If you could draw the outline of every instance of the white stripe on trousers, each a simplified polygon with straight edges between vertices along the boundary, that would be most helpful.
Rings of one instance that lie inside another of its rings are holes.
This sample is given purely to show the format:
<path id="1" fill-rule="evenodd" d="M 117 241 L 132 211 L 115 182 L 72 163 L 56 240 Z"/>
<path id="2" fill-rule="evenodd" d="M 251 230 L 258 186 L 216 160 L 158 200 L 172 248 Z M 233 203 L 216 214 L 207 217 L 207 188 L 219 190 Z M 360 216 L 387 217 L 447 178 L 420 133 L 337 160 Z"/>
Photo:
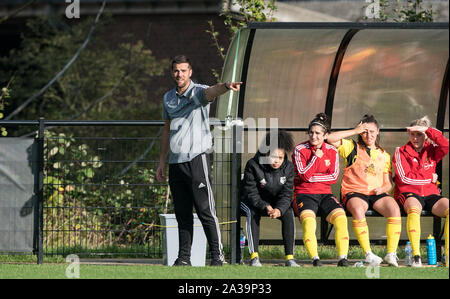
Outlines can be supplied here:
<path id="1" fill-rule="evenodd" d="M 207 188 L 208 196 L 210 211 L 214 219 L 217 232 L 219 247 L 219 257 L 221 261 L 224 261 L 223 250 L 223 248 L 221 240 L 221 236 L 218 219 L 216 214 L 214 198 L 212 189 L 209 180 L 209 175 L 208 166 L 206 158 L 206 154 L 202 153 L 204 154 L 201 154 L 203 167 Z"/>
<path id="2" fill-rule="evenodd" d="M 245 203 L 241 202 L 241 208 L 246 214 L 246 229 L 248 244 L 248 249 L 250 254 L 252 254 L 254 252 L 254 248 L 252 232 L 251 227 L 251 219 L 252 217 L 250 209 Z"/>

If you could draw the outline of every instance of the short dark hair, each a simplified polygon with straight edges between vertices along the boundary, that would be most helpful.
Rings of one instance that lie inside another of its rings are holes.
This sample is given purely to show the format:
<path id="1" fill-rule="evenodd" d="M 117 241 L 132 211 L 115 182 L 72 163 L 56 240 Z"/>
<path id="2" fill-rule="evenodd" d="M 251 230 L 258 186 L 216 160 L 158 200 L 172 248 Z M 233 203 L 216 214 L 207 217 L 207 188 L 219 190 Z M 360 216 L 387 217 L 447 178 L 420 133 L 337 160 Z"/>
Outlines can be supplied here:
<path id="1" fill-rule="evenodd" d="M 315 117 L 310 123 L 308 128 L 308 132 L 310 132 L 312 127 L 316 125 L 321 126 L 324 130 L 325 133 L 329 133 L 331 130 L 331 122 L 329 117 L 324 113 L 320 113 L 315 116 Z"/>
<path id="2" fill-rule="evenodd" d="M 294 147 L 294 142 L 292 134 L 289 132 L 281 130 L 270 130 L 265 137 L 263 142 L 260 147 L 260 153 L 263 154 L 261 151 L 264 145 L 269 148 L 269 152 L 265 154 L 267 154 L 276 149 L 282 149 L 287 153 L 292 151 Z M 276 144 L 271 144 L 271 139 L 274 139 L 274 137 L 278 139 Z"/>
<path id="3" fill-rule="evenodd" d="M 176 55 L 178 56 L 174 56 L 171 60 L 171 69 L 173 69 L 173 66 L 174 64 L 187 63 L 189 64 L 189 68 L 192 68 L 192 65 L 190 59 L 185 55 Z"/>

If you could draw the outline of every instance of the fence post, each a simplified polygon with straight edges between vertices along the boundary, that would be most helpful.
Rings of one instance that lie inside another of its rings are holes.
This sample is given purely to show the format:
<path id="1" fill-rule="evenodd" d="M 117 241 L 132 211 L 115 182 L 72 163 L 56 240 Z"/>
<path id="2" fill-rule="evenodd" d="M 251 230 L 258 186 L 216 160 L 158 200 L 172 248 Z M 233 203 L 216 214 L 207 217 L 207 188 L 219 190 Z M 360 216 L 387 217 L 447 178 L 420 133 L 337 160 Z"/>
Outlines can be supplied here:
<path id="1" fill-rule="evenodd" d="M 37 141 L 37 153 L 38 157 L 37 164 L 38 170 L 37 168 L 38 178 L 36 196 L 37 197 L 38 221 L 37 220 L 38 225 L 37 230 L 38 228 L 37 257 L 37 264 L 43 264 L 43 204 L 44 198 L 43 194 L 44 176 L 44 137 L 45 123 L 44 118 L 41 117 L 39 120 L 39 127 Z"/>
<path id="2" fill-rule="evenodd" d="M 231 230 L 231 264 L 239 263 L 239 260 L 241 255 L 239 243 L 240 243 L 240 200 L 239 191 L 241 176 L 241 166 L 242 130 L 242 126 L 235 124 L 231 124 L 232 131 L 232 135 L 231 139 L 232 145 L 231 164 L 231 208 L 232 220 L 237 221 L 232 223 Z"/>

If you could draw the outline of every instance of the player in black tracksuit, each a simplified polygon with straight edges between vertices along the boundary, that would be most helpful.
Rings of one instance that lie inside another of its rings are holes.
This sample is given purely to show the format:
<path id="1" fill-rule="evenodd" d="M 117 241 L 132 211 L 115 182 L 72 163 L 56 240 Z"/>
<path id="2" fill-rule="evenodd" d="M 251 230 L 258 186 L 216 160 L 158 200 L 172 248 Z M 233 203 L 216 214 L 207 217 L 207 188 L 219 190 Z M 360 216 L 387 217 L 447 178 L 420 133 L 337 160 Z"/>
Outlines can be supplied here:
<path id="1" fill-rule="evenodd" d="M 283 131 L 277 132 L 278 138 L 277 146 L 273 147 L 268 154 L 264 155 L 260 151 L 251 159 L 247 163 L 245 169 L 241 192 L 241 208 L 247 215 L 246 230 L 251 261 L 250 266 L 261 266 L 258 253 L 258 248 L 261 216 L 266 215 L 273 219 L 278 219 L 282 221 L 282 233 L 286 257 L 286 266 L 298 266 L 295 262 L 293 255 L 294 250 L 295 230 L 295 224 L 292 206 L 293 193 L 294 165 L 288 159 L 287 153 L 291 151 L 293 147 L 292 135 Z M 266 137 L 266 145 L 269 138 L 269 133 Z"/>

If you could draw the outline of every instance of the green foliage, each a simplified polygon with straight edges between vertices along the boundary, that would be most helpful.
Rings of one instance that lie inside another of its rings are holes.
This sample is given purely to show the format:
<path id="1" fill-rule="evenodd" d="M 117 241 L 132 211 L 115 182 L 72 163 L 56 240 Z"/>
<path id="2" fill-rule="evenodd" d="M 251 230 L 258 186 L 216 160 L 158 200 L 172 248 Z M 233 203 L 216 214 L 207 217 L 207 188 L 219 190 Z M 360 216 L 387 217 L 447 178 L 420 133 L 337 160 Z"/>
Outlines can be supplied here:
<path id="1" fill-rule="evenodd" d="M 224 22 L 230 34 L 231 40 L 237 32 L 251 22 L 271 22 L 277 20 L 272 16 L 277 9 L 276 4 L 276 0 L 233 0 L 231 5 L 239 5 L 240 7 L 238 13 L 232 12 L 228 6 L 229 1 L 223 0 L 223 4 L 222 7 L 228 7 L 219 14 L 225 18 Z M 205 31 L 210 34 L 212 40 L 217 49 L 218 54 L 224 61 L 226 52 L 226 48 L 220 44 L 218 38 L 220 33 L 215 30 L 214 23 L 210 19 L 208 22 L 210 29 Z M 220 80 L 220 74 L 214 68 L 212 71 L 217 80 Z"/>
<path id="2" fill-rule="evenodd" d="M 393 9 L 397 15 L 393 19 L 397 22 L 433 22 L 433 17 L 434 13 L 431 7 L 425 10 L 422 5 L 423 0 L 408 0 L 405 6 Z"/>
<path id="3" fill-rule="evenodd" d="M 135 41 L 132 36 L 122 36 L 121 40 L 127 40 L 131 42 L 111 43 L 106 37 L 106 30 L 113 21 L 111 17 L 103 16 L 88 44 L 68 70 L 44 93 L 17 115 L 16 119 L 35 119 L 40 116 L 49 119 L 118 119 L 150 119 L 160 117 L 159 94 L 161 88 L 149 85 L 153 78 L 163 75 L 168 62 L 167 60 L 157 60 L 142 40 Z M 41 17 L 27 20 L 27 26 L 22 35 L 21 48 L 11 50 L 8 56 L 0 58 L 0 84 L 7 81 L 13 72 L 16 78 L 10 87 L 15 92 L 11 96 L 10 110 L 14 109 L 47 84 L 73 57 L 84 41 L 93 22 L 92 18 L 77 22 L 69 27 L 63 19 L 47 18 Z"/>
<path id="4" fill-rule="evenodd" d="M 3 111 L 5 110 L 5 105 L 7 104 L 6 99 L 10 97 L 10 91 L 7 87 L 3 87 L 0 92 L 0 119 L 4 119 L 4 115 Z M 4 136 L 3 137 L 7 136 L 7 133 L 6 128 L 2 127 L 0 127 L 0 136 Z"/>
<path id="5" fill-rule="evenodd" d="M 159 214 L 164 213 L 173 208 L 169 203 L 168 185 L 156 184 L 155 171 L 144 167 L 135 166 L 122 176 L 113 176 L 102 157 L 89 145 L 71 136 L 46 130 L 45 135 L 44 155 L 45 159 L 44 177 L 44 195 L 45 199 L 44 218 L 45 225 L 44 230 L 48 232 L 45 237 L 45 246 L 50 249 L 56 246 L 79 246 L 90 248 L 109 246 L 149 245 L 153 245 L 160 240 L 155 237 L 157 228 L 155 224 L 159 223 Z"/>
<path id="6" fill-rule="evenodd" d="M 74 136 L 92 136 L 93 127 L 64 127 L 54 131 L 45 131 L 45 164 L 44 175 L 45 217 L 44 226 L 46 251 L 61 246 L 74 248 L 85 247 L 145 245 L 157 242 L 155 224 L 159 223 L 158 213 L 171 211 L 167 184 L 155 184 L 155 171 L 148 165 L 137 164 L 122 175 L 113 175 L 126 163 L 133 161 L 144 152 L 145 146 L 132 146 L 120 151 L 123 155 L 117 163 L 104 162 L 115 158 L 102 156 L 96 144 Z M 156 59 L 148 47 L 147 40 L 137 40 L 133 35 L 111 37 L 114 33 L 108 32 L 113 18 L 104 14 L 85 48 L 70 67 L 52 86 L 17 115 L 15 119 L 34 120 L 41 116 L 51 120 L 84 119 L 114 120 L 159 119 L 161 115 L 160 96 L 164 87 L 152 85 L 156 78 L 163 75 L 168 63 L 167 59 Z M 61 71 L 74 56 L 85 41 L 93 22 L 93 18 L 80 19 L 68 25 L 63 17 L 38 17 L 28 19 L 22 35 L 20 48 L 14 49 L 5 57 L 0 57 L 0 87 L 6 86 L 0 93 L 0 119 L 6 116 L 40 90 Z M 125 136 L 130 139 L 135 136 L 156 136 L 159 128 L 141 127 L 95 127 L 95 136 Z M 29 127 L 9 129 L 10 135 L 17 136 L 31 132 Z M 158 153 L 155 146 L 145 157 L 150 160 L 155 159 Z M 7 134 L 3 127 L 2 134 Z"/>
<path id="7" fill-rule="evenodd" d="M 433 18 L 434 14 L 432 7 L 428 8 L 423 8 L 423 0 L 407 0 L 406 2 L 401 0 L 395 0 L 395 5 L 391 4 L 389 0 L 378 0 L 380 9 L 378 18 L 374 21 L 381 22 L 433 22 Z M 368 19 L 366 15 L 365 19 Z"/>
<path id="8" fill-rule="evenodd" d="M 273 15 L 277 8 L 275 4 L 276 0 L 234 0 L 231 4 L 240 6 L 238 15 L 234 14 L 229 10 L 222 12 L 221 15 L 225 16 L 225 24 L 228 28 L 230 32 L 233 36 L 237 33 L 239 29 L 245 27 L 248 23 L 253 22 L 267 22 L 276 21 Z"/>

